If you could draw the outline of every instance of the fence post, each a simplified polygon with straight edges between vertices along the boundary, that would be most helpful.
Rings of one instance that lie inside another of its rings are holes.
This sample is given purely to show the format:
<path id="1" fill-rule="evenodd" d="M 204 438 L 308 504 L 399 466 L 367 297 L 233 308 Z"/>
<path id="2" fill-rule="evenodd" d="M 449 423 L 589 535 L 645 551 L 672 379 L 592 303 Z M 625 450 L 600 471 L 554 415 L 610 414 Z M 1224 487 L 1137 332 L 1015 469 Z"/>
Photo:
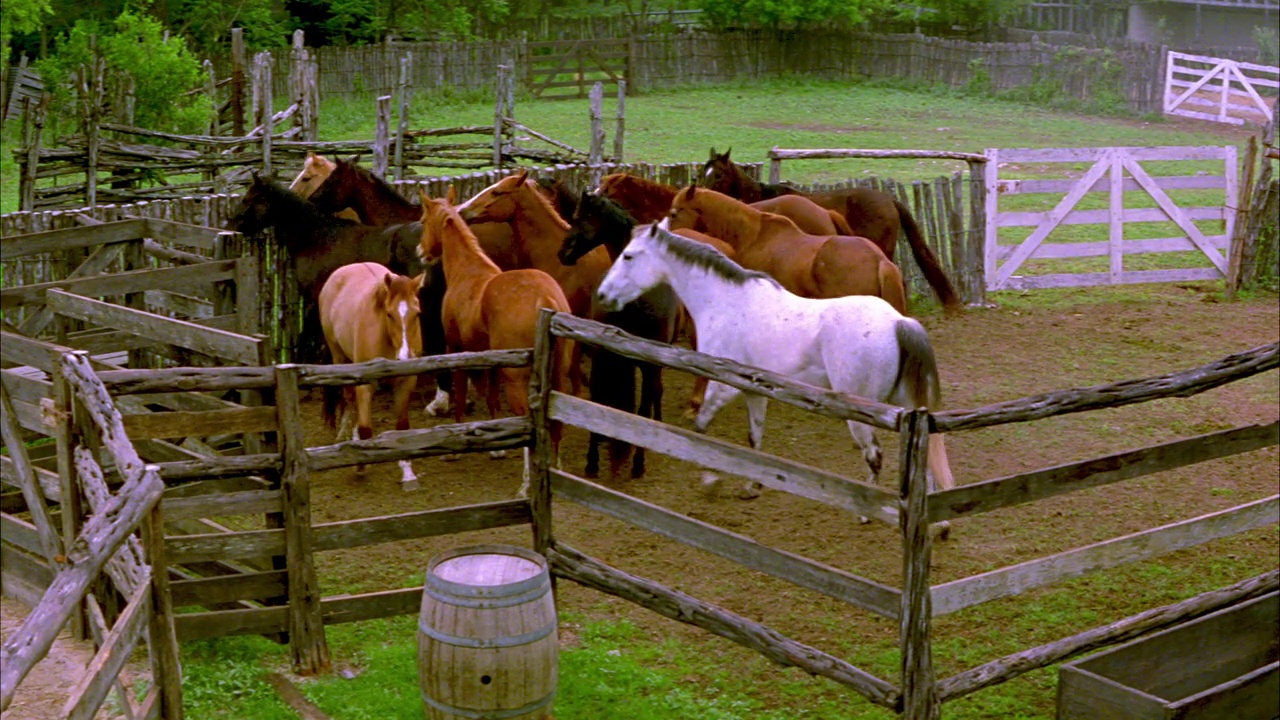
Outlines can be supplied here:
<path id="1" fill-rule="evenodd" d="M 505 118 L 511 116 L 510 109 L 507 105 L 508 91 L 512 69 L 511 65 L 499 64 L 496 85 L 493 152 L 493 164 L 495 168 L 501 169 L 503 164 L 503 133 L 505 125 Z"/>
<path id="2" fill-rule="evenodd" d="M 928 518 L 928 497 L 927 460 L 929 440 L 929 412 L 923 409 L 917 409 L 902 415 L 900 463 L 899 520 L 903 538 L 903 587 L 900 616 L 901 681 L 904 720 L 938 720 L 940 713 L 931 654 L 931 592 L 929 580 L 929 569 L 931 557 L 931 539 Z"/>
<path id="3" fill-rule="evenodd" d="M 400 72 L 397 90 L 399 99 L 397 132 L 395 140 L 394 163 L 394 178 L 397 182 L 402 179 L 405 170 L 404 159 L 404 146 L 409 124 L 409 112 L 412 89 L 410 83 L 413 56 L 411 52 L 400 59 Z"/>
<path id="4" fill-rule="evenodd" d="M 782 158 L 775 156 L 771 149 L 768 155 L 770 163 L 769 170 L 769 178 L 768 182 L 771 184 L 778 184 L 781 182 L 780 178 Z M 778 149 L 775 146 L 774 150 Z"/>
<path id="5" fill-rule="evenodd" d="M 627 83 L 625 79 L 618 80 L 616 123 L 615 135 L 613 146 L 613 161 L 617 163 L 623 163 L 624 151 L 625 109 L 625 102 Z"/>
<path id="6" fill-rule="evenodd" d="M 281 493 L 284 515 L 289 604 L 288 619 L 291 658 L 294 672 L 303 675 L 312 675 L 323 671 L 331 665 L 320 609 L 320 592 L 313 563 L 309 485 L 309 473 L 301 418 L 297 366 L 288 365 L 275 367 L 277 417 L 279 425 L 279 443 L 282 460 Z"/>
<path id="7" fill-rule="evenodd" d="M 229 106 L 232 122 L 232 134 L 236 137 L 243 137 L 246 133 L 244 108 L 245 60 L 245 49 L 243 37 L 243 28 L 237 27 L 231 29 L 231 57 L 232 63 Z"/>
<path id="8" fill-rule="evenodd" d="M 206 58 L 203 62 L 203 66 L 206 75 L 205 86 L 205 93 L 211 104 L 212 111 L 210 120 L 207 131 L 209 136 L 214 137 L 218 136 L 220 128 L 219 105 L 217 101 L 217 91 L 216 72 L 211 61 Z"/>
<path id="9" fill-rule="evenodd" d="M 378 96 L 376 103 L 376 120 L 375 137 L 373 149 L 373 164 L 372 171 L 377 177 L 386 179 L 388 164 L 388 152 L 390 113 L 391 95 Z"/>
<path id="10" fill-rule="evenodd" d="M 604 147 L 606 140 L 602 117 L 603 111 L 603 86 L 602 82 L 595 82 L 590 91 L 590 119 L 591 139 L 588 158 L 588 164 L 590 168 L 590 184 L 592 188 L 598 186 L 600 178 Z"/>
<path id="11" fill-rule="evenodd" d="M 300 128 L 299 140 L 312 140 L 312 119 L 311 94 L 307 83 L 309 66 L 308 53 L 305 47 L 305 35 L 303 30 L 299 29 L 294 31 L 292 38 L 290 76 L 292 101 L 297 104 L 294 124 Z"/>
<path id="12" fill-rule="evenodd" d="M 33 103 L 28 98 L 24 98 L 24 128 L 27 121 L 31 123 L 26 140 L 26 159 L 20 181 L 20 210 L 31 212 L 35 210 L 36 185 L 39 162 L 40 145 L 51 96 L 47 93 L 42 95 L 38 103 L 34 103 L 34 112 L 31 112 Z"/>
<path id="13" fill-rule="evenodd" d="M 272 139 L 274 122 L 273 79 L 272 57 L 270 52 L 263 52 L 255 55 L 255 63 L 257 72 L 259 105 L 258 111 L 260 116 L 262 157 L 262 174 L 269 177 L 272 173 Z"/>
<path id="14" fill-rule="evenodd" d="M 162 502 L 157 502 L 142 522 L 143 545 L 150 567 L 151 599 L 151 617 L 149 627 L 149 648 L 153 682 L 159 691 L 160 716 L 166 720 L 183 720 L 182 679 L 179 650 L 175 630 L 171 590 L 167 573 L 167 564 L 164 540 Z"/>
<path id="15" fill-rule="evenodd" d="M 553 541 L 550 472 L 555 459 L 552 453 L 548 402 L 551 390 L 551 369 L 555 356 L 556 339 L 551 333 L 552 309 L 542 309 L 539 313 L 532 356 L 532 374 L 529 386 L 529 414 L 533 429 L 532 462 L 526 465 L 528 498 L 530 505 L 534 551 L 545 555 Z"/>
<path id="16" fill-rule="evenodd" d="M 997 190 L 998 174 L 998 148 L 988 148 L 983 151 L 987 161 L 982 164 L 981 181 L 975 167 L 971 166 L 971 181 L 972 201 L 974 210 L 972 224 L 974 231 L 979 240 L 975 245 L 980 248 L 981 266 L 983 270 L 982 286 L 985 300 L 985 293 L 997 276 L 996 253 L 998 237 L 998 229 L 995 225 L 995 220 L 998 213 L 999 194 Z"/>
<path id="17" fill-rule="evenodd" d="M 83 116 L 83 130 L 86 146 L 85 173 L 85 201 L 87 206 L 91 208 L 96 206 L 97 176 L 100 132 L 99 126 L 104 90 L 105 59 L 100 57 L 95 59 L 90 69 L 82 65 L 80 83 L 81 101 Z"/>

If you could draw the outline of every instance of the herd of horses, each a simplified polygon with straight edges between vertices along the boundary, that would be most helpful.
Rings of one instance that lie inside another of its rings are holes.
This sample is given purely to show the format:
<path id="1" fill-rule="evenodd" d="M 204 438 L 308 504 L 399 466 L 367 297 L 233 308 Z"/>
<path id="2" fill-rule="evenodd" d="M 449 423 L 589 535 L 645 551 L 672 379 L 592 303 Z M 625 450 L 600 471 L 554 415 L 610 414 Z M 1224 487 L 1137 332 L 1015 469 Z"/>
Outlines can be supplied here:
<path id="1" fill-rule="evenodd" d="M 608 323 L 643 338 L 674 344 L 683 333 L 701 351 L 775 371 L 810 384 L 906 407 L 938 407 L 937 366 L 924 327 L 909 317 L 902 274 L 892 260 L 898 236 L 905 233 L 917 262 L 947 311 L 958 311 L 961 303 L 907 209 L 887 194 L 861 189 L 813 194 L 756 182 L 725 153 L 712 150 L 698 185 L 679 188 L 623 173 L 605 176 L 598 187 L 576 193 L 555 180 L 534 180 L 519 170 L 460 203 L 452 194 L 413 203 L 356 162 L 310 155 L 290 188 L 255 175 L 227 227 L 251 235 L 273 227 L 276 242 L 287 250 L 305 307 L 295 356 L 301 360 L 344 362 L 532 346 L 539 310 L 549 309 Z M 662 420 L 662 369 L 597 348 L 584 363 L 582 345 L 560 339 L 553 365 L 553 387 L 577 395 L 585 384 L 593 401 L 656 420 Z M 464 419 L 470 378 L 492 417 L 500 415 L 503 395 L 511 413 L 526 414 L 529 367 L 440 374 L 427 414 Z M 325 419 L 332 428 L 341 412 L 345 434 L 354 403 L 356 440 L 371 438 L 371 385 L 326 394 Z M 722 407 L 742 393 L 723 384 L 701 382 L 689 402 L 702 432 Z M 645 474 L 644 449 L 609 440 L 609 473 L 615 477 L 629 461 L 632 478 Z M 869 426 L 848 424 L 875 481 L 882 455 Z M 940 435 L 930 445 L 930 478 L 946 488 L 952 483 Z M 751 445 L 759 449 L 763 437 L 765 398 L 747 395 Z M 397 430 L 408 428 L 407 404 L 417 378 L 408 377 L 396 384 Z M 585 475 L 598 478 L 600 437 L 590 437 Z M 402 463 L 404 488 L 417 487 L 410 464 Z M 750 483 L 738 494 L 746 499 L 759 493 Z"/>

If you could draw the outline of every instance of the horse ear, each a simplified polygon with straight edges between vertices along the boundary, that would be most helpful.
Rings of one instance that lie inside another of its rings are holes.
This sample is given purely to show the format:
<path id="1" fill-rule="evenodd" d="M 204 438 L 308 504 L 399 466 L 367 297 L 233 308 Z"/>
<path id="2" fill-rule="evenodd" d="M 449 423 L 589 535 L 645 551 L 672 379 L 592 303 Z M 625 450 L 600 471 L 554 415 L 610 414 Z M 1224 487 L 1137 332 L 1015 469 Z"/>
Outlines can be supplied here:
<path id="1" fill-rule="evenodd" d="M 452 206 L 456 205 L 456 192 L 455 187 L 452 183 L 448 187 L 445 197 L 448 205 Z"/>
<path id="2" fill-rule="evenodd" d="M 730 160 L 730 156 L 732 148 L 730 146 L 723 155 L 723 159 L 727 162 Z"/>
<path id="3" fill-rule="evenodd" d="M 427 274 L 424 272 L 412 278 L 415 288 L 415 292 L 421 289 L 424 285 L 426 280 Z"/>
<path id="4" fill-rule="evenodd" d="M 419 184 L 418 189 L 417 187 L 421 206 L 425 208 L 431 200 L 427 194 L 423 186 Z"/>
<path id="5" fill-rule="evenodd" d="M 354 166 L 358 165 L 361 158 L 359 154 L 352 155 L 345 163 Z M 338 159 L 337 162 L 342 164 L 342 160 Z"/>
<path id="6" fill-rule="evenodd" d="M 389 273 L 383 277 L 384 281 L 378 288 L 377 295 L 377 301 L 379 306 L 385 306 L 390 294 L 393 282 L 396 276 Z"/>
<path id="7" fill-rule="evenodd" d="M 697 185 L 692 184 L 687 187 L 687 193 L 686 197 L 689 199 L 693 198 L 695 194 L 697 189 Z"/>
<path id="8" fill-rule="evenodd" d="M 528 177 L 528 168 L 523 168 L 514 176 L 518 177 L 518 183 L 522 184 L 527 181 Z"/>
<path id="9" fill-rule="evenodd" d="M 718 155 L 713 145 L 710 149 L 709 161 L 713 161 L 717 159 Z"/>

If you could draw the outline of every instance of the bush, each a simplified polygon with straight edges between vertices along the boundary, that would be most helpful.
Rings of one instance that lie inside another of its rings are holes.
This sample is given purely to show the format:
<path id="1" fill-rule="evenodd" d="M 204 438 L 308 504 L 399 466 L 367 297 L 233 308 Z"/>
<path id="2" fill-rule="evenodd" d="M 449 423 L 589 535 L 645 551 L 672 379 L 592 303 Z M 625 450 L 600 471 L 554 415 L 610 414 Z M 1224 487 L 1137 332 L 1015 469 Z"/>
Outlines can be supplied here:
<path id="1" fill-rule="evenodd" d="M 181 37 L 164 38 L 164 26 L 151 17 L 125 9 L 107 29 L 92 21 L 78 21 L 60 44 L 57 53 L 38 65 L 47 85 L 54 88 L 55 99 L 63 117 L 71 117 L 79 113 L 69 113 L 78 101 L 78 93 L 74 88 L 74 79 L 81 66 L 91 66 L 95 56 L 94 41 L 96 37 L 96 53 L 105 59 L 109 72 L 130 74 L 135 84 L 135 125 L 151 129 L 188 133 L 200 131 L 209 120 L 212 110 L 208 99 L 202 95 L 184 96 L 185 92 L 200 85 L 202 68 Z"/>

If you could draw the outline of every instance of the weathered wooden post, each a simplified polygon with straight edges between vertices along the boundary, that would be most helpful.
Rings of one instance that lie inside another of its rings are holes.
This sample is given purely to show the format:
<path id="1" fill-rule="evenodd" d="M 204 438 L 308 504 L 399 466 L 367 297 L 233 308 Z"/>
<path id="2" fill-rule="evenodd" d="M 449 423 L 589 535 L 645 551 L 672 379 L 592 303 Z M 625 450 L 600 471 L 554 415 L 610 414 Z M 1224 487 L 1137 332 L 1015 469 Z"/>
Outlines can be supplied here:
<path id="1" fill-rule="evenodd" d="M 412 89 L 410 82 L 413 56 L 411 52 L 400 59 L 400 73 L 397 88 L 397 93 L 399 98 L 397 131 L 395 140 L 394 161 L 394 178 L 398 181 L 402 179 L 405 168 L 404 159 L 406 136 L 408 131 L 410 102 Z"/>
<path id="2" fill-rule="evenodd" d="M 929 528 L 927 463 L 929 440 L 929 412 L 922 408 L 903 414 L 900 429 L 901 448 L 900 457 L 899 523 L 903 537 L 903 586 L 900 611 L 901 682 L 904 720 L 938 720 L 940 713 L 931 654 L 931 591 L 929 579 L 932 540 Z"/>
<path id="3" fill-rule="evenodd" d="M 493 151 L 493 164 L 495 168 L 501 169 L 503 165 L 503 145 L 505 122 L 505 118 L 514 117 L 511 108 L 507 106 L 508 96 L 508 86 L 511 82 L 512 66 L 501 64 L 497 66 Z"/>
<path id="4" fill-rule="evenodd" d="M 262 173 L 268 176 L 272 174 L 272 141 L 274 121 L 273 80 L 272 58 L 270 52 L 263 52 L 255 55 L 255 66 L 258 83 L 259 114 L 258 123 L 261 127 Z"/>
<path id="5" fill-rule="evenodd" d="M 1234 204 L 1236 211 L 1235 223 L 1230 241 L 1228 260 L 1228 271 L 1225 283 L 1225 293 L 1228 300 L 1233 300 L 1242 283 L 1243 266 L 1242 262 L 1245 255 L 1250 223 L 1250 210 L 1254 181 L 1254 173 L 1258 151 L 1256 136 L 1250 136 L 1247 144 L 1244 167 L 1244 177 L 1237 190 L 1237 198 L 1227 197 L 1225 201 L 1228 206 Z"/>
<path id="6" fill-rule="evenodd" d="M 615 136 L 613 146 L 613 161 L 617 163 L 624 162 L 625 101 L 627 84 L 626 80 L 619 78 L 618 82 Z"/>
<path id="7" fill-rule="evenodd" d="M 209 59 L 205 59 L 202 64 L 205 72 L 205 94 L 208 98 L 211 105 L 211 117 L 207 127 L 207 134 L 212 137 L 218 136 L 220 128 L 219 107 L 216 90 L 217 86 L 216 72 L 212 63 Z"/>
<path id="8" fill-rule="evenodd" d="M 232 63 L 229 104 L 232 123 L 232 135 L 240 138 L 246 134 L 244 101 L 245 87 L 245 48 L 243 36 L 243 28 L 237 27 L 231 29 L 231 57 Z"/>
<path id="9" fill-rule="evenodd" d="M 377 177 L 385 179 L 388 167 L 388 151 L 390 116 L 391 95 L 378 96 L 376 103 L 376 118 L 375 137 L 373 149 L 373 164 L 372 171 Z"/>
<path id="10" fill-rule="evenodd" d="M 85 202 L 88 207 L 96 207 L 97 201 L 96 195 L 100 131 L 99 126 L 104 93 L 105 58 L 97 57 L 91 67 L 81 66 L 79 89 L 81 94 L 82 128 L 86 148 L 85 165 Z"/>
<path id="11" fill-rule="evenodd" d="M 20 210 L 31 211 L 35 210 L 36 182 L 38 175 L 40 146 L 51 96 L 45 93 L 35 105 L 32 113 L 33 104 L 29 98 L 23 100 L 24 106 L 24 146 L 26 150 L 26 160 L 23 166 L 20 181 Z"/>
<path id="12" fill-rule="evenodd" d="M 551 391 L 551 367 L 555 353 L 556 338 L 550 333 L 554 311 L 544 308 L 539 314 L 531 363 L 532 371 L 529 387 L 529 414 L 533 428 L 532 460 L 526 468 L 529 475 L 526 481 L 531 514 L 534 551 L 545 555 L 553 540 L 552 521 L 551 469 L 556 459 L 552 456 L 549 411 L 548 405 Z"/>
<path id="13" fill-rule="evenodd" d="M 182 720 L 184 716 L 182 700 L 182 676 L 179 650 L 175 628 L 171 589 L 167 572 L 167 562 L 164 537 L 162 503 L 156 503 L 142 524 L 143 545 L 150 568 L 152 612 L 149 627 L 149 652 L 153 682 L 159 689 L 160 716 L 166 720 Z"/>
<path id="14" fill-rule="evenodd" d="M 601 178 L 604 146 L 606 140 L 602 117 L 603 109 L 603 86 L 602 82 L 595 82 L 590 91 L 590 117 L 591 141 L 588 156 L 588 164 L 590 168 L 590 187 L 597 187 Z"/>

